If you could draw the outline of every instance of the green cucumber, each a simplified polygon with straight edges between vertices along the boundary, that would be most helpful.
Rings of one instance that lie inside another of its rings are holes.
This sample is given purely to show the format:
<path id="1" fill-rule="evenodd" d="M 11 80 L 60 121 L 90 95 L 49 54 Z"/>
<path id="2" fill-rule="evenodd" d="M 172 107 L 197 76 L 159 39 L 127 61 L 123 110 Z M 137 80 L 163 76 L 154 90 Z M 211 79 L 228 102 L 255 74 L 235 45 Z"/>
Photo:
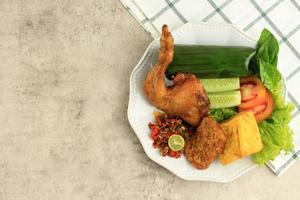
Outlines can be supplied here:
<path id="1" fill-rule="evenodd" d="M 195 74 L 198 78 L 220 78 L 239 77 L 246 76 L 252 74 L 252 71 L 248 69 L 249 62 L 252 57 L 255 53 L 255 49 L 250 47 L 243 47 L 221 46 L 212 46 L 190 45 L 174 45 L 174 54 L 172 63 L 168 67 L 166 74 L 169 79 L 174 75 L 179 72 L 187 73 L 191 73 Z"/>
<path id="2" fill-rule="evenodd" d="M 207 94 L 211 104 L 210 107 L 211 108 L 224 108 L 237 106 L 241 104 L 241 95 L 239 90 L 234 90 L 236 91 L 232 91 L 213 93 L 209 93 Z"/>
<path id="3" fill-rule="evenodd" d="M 240 88 L 240 83 L 239 78 L 221 78 L 217 79 L 202 79 L 200 80 L 207 93 L 215 92 L 219 92 L 236 90 Z"/>

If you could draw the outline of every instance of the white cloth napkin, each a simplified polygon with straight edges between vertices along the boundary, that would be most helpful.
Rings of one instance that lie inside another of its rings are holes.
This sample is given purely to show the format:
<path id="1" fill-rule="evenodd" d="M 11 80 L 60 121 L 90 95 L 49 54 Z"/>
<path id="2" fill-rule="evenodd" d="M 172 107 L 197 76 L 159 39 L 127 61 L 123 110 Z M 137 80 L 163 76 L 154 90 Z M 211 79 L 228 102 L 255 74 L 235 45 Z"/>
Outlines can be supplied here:
<path id="1" fill-rule="evenodd" d="M 162 24 L 168 24 L 171 30 L 176 28 L 187 22 L 197 22 L 202 21 L 207 22 L 230 23 L 246 32 L 254 38 L 258 38 L 263 28 L 269 29 L 280 42 L 280 49 L 278 67 L 286 80 L 288 89 L 287 96 L 287 100 L 293 102 L 296 108 L 293 114 L 293 119 L 290 125 L 294 132 L 294 140 L 295 148 L 290 154 L 278 156 L 275 160 L 268 163 L 269 168 L 277 175 L 281 174 L 293 163 L 300 153 L 300 92 L 298 88 L 300 83 L 300 1 L 298 0 L 200 0 L 153 0 L 149 1 L 141 0 L 120 0 L 127 9 L 153 38 L 159 37 Z"/>

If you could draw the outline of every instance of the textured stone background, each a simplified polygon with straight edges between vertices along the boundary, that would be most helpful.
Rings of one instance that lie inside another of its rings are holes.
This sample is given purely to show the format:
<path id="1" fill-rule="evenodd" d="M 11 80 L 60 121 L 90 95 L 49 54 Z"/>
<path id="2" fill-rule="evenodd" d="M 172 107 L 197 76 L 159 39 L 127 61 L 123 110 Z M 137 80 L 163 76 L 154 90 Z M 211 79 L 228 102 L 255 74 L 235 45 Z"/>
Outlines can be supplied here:
<path id="1" fill-rule="evenodd" d="M 176 177 L 147 158 L 137 138 L 128 123 L 126 115 L 129 89 L 129 74 L 140 58 L 151 39 L 121 5 L 118 0 L 0 0 L 0 163 L 0 200 L 40 200 L 130 199 L 271 199 L 299 199 L 300 191 L 299 161 L 294 165 L 281 177 L 276 177 L 266 168 L 257 168 L 229 184 L 222 184 L 199 182 L 186 182 Z"/>

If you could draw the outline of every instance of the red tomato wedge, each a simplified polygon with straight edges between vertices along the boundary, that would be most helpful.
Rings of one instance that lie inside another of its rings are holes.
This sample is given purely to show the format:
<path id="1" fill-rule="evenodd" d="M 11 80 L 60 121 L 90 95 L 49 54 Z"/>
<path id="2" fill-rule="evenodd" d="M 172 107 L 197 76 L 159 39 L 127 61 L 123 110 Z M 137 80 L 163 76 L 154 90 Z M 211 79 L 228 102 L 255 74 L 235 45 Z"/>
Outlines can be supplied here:
<path id="1" fill-rule="evenodd" d="M 245 109 L 254 107 L 260 104 L 265 101 L 266 101 L 266 97 L 267 91 L 265 87 L 260 79 L 254 76 L 250 76 L 250 77 L 241 78 L 240 81 L 240 87 L 242 100 L 240 101 L 242 102 L 239 106 L 240 109 Z"/>
<path id="2" fill-rule="evenodd" d="M 249 83 L 250 84 L 246 83 L 248 84 L 241 84 L 240 88 L 241 90 L 241 95 L 242 99 L 241 102 L 244 103 L 248 102 L 256 98 L 258 94 L 257 93 L 257 88 L 255 84 Z"/>
<path id="3" fill-rule="evenodd" d="M 248 111 L 252 111 L 254 114 L 257 122 L 263 121 L 264 120 L 270 117 L 273 111 L 275 105 L 274 102 L 273 98 L 271 94 L 272 93 L 267 92 L 266 94 L 266 98 L 264 102 L 263 102 L 258 105 L 254 106 L 255 107 L 245 109 L 239 108 L 239 112 Z"/>

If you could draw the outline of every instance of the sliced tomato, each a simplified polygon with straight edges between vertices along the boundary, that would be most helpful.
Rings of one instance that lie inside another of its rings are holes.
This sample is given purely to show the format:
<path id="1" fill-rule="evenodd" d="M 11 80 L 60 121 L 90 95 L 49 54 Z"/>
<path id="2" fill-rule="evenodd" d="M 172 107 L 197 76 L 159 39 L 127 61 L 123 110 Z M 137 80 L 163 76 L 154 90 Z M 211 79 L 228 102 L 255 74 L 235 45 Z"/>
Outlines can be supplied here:
<path id="1" fill-rule="evenodd" d="M 267 98 L 268 96 L 267 100 L 268 99 L 266 107 L 264 111 L 262 112 L 258 112 L 255 116 L 255 117 L 258 122 L 266 119 L 270 117 L 274 109 L 275 105 L 274 100 L 271 94 L 271 93 L 268 92 L 267 95 L 268 93 Z"/>
<path id="2" fill-rule="evenodd" d="M 241 102 L 244 103 L 245 103 L 254 99 L 257 97 L 257 91 L 258 93 L 257 88 L 255 84 L 248 83 L 250 84 L 242 84 L 240 87 L 241 91 L 241 95 L 242 99 Z"/>
<path id="3" fill-rule="evenodd" d="M 239 108 L 239 112 L 248 111 L 252 111 L 254 114 L 257 122 L 263 121 L 264 120 L 270 117 L 273 111 L 275 105 L 274 102 L 273 98 L 271 94 L 272 93 L 267 92 L 265 101 L 258 105 L 254 106 L 255 107 L 245 109 Z"/>
<path id="4" fill-rule="evenodd" d="M 266 108 L 267 106 L 267 102 L 265 102 L 252 108 L 252 110 L 254 114 L 255 115 L 256 115 L 263 112 Z"/>
<path id="5" fill-rule="evenodd" d="M 242 100 L 240 101 L 242 102 L 239 106 L 239 108 L 244 109 L 251 108 L 257 105 L 262 104 L 262 102 L 266 101 L 266 95 L 267 91 L 261 80 L 257 77 L 255 76 L 251 76 L 249 77 L 241 78 L 240 81 L 240 87 Z"/>

